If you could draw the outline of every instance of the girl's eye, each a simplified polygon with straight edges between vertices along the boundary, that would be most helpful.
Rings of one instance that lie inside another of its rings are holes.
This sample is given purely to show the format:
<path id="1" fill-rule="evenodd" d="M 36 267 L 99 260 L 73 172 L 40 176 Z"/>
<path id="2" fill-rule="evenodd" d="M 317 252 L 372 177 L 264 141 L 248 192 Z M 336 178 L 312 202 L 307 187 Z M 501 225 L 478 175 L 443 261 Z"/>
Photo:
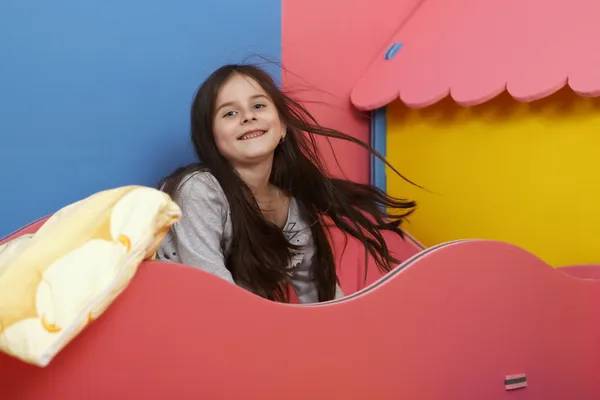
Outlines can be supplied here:
<path id="1" fill-rule="evenodd" d="M 235 111 L 231 111 L 227 112 L 227 113 L 222 116 L 224 117 L 230 117 L 235 115 Z"/>
<path id="2" fill-rule="evenodd" d="M 266 107 L 264 104 L 257 104 L 253 106 L 255 107 L 253 108 L 258 109 Z"/>

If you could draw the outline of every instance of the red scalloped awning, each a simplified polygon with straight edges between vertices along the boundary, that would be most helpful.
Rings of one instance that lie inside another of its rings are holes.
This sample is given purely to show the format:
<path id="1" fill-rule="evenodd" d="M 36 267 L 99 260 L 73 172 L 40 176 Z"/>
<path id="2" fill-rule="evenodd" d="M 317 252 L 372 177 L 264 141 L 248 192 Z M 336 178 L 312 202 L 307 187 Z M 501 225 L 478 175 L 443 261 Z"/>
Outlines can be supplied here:
<path id="1" fill-rule="evenodd" d="M 392 59 L 386 60 L 382 51 L 353 89 L 351 96 L 352 103 L 361 110 L 373 110 L 399 99 L 409 107 L 418 108 L 429 106 L 450 95 L 458 104 L 469 106 L 486 102 L 506 90 L 518 101 L 528 102 L 548 96 L 568 84 L 579 96 L 600 96 L 600 0 L 424 0 L 419 9 L 398 31 L 388 44 L 401 43 L 401 47 Z"/>

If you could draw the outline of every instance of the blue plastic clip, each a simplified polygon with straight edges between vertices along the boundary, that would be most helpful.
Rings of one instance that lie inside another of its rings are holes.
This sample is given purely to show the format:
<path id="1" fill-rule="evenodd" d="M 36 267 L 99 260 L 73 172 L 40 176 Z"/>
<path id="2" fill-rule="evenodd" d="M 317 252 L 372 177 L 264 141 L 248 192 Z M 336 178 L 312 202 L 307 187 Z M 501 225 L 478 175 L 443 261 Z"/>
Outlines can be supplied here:
<path id="1" fill-rule="evenodd" d="M 403 45 L 403 43 L 401 42 L 398 42 L 394 43 L 389 47 L 385 53 L 385 57 L 384 55 L 385 60 L 390 60 L 393 58 Z"/>

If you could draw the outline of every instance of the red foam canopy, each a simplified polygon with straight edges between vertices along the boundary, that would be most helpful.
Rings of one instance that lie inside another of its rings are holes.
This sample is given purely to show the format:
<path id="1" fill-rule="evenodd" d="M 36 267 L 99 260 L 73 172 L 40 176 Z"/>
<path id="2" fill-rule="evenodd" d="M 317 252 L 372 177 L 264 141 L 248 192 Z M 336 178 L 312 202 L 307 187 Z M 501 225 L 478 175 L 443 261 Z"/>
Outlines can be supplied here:
<path id="1" fill-rule="evenodd" d="M 596 399 L 600 397 L 599 313 L 600 283 L 597 279 L 580 279 L 553 269 L 539 259 L 517 247 L 493 241 L 467 241 L 446 244 L 423 251 L 368 288 L 340 301 L 311 306 L 287 305 L 266 301 L 220 279 L 191 267 L 145 261 L 129 287 L 104 314 L 69 345 L 45 368 L 37 368 L 0 354 L 0 385 L 2 398 L 25 400 L 59 399 L 64 400 L 145 399 L 386 399 L 453 400 L 476 399 Z M 512 394 L 505 390 L 505 377 L 525 373 L 528 386 Z"/>
<path id="2" fill-rule="evenodd" d="M 567 84 L 578 94 L 584 96 L 600 96 L 600 74 L 596 73 L 600 61 L 600 2 L 593 0 L 504 0 L 423 0 L 421 5 L 410 19 L 403 24 L 387 44 L 402 43 L 400 50 L 389 60 L 384 59 L 385 48 L 377 57 L 353 89 L 351 97 L 353 103 L 358 109 L 371 110 L 384 106 L 399 98 L 409 107 L 426 107 L 449 95 L 458 103 L 467 106 L 483 103 L 506 90 L 517 100 L 527 102 L 550 95 Z"/>

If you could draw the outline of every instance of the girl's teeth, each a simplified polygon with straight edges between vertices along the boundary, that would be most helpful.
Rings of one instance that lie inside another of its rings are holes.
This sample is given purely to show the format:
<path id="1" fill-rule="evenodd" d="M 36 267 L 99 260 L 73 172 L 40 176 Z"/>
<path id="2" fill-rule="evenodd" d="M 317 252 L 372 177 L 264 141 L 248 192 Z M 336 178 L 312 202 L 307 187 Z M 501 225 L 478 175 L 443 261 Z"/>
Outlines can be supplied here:
<path id="1" fill-rule="evenodd" d="M 254 138 L 260 136 L 264 134 L 264 132 L 254 132 L 256 133 L 247 134 L 249 135 L 245 135 L 240 139 L 243 140 Z"/>

